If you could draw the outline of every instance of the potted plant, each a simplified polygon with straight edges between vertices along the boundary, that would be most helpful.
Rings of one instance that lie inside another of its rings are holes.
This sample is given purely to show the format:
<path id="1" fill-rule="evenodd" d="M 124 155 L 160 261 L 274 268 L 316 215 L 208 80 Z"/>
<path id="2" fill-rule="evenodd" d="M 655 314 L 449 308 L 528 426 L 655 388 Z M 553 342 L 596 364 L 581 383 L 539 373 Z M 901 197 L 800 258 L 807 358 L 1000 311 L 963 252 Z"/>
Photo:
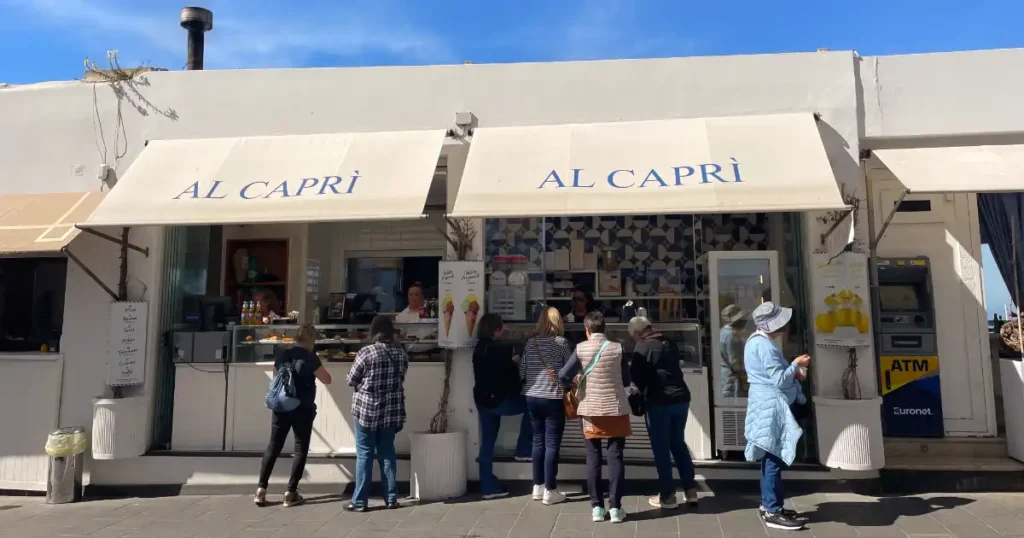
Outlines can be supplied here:
<path id="1" fill-rule="evenodd" d="M 448 418 L 454 355 L 466 350 L 444 349 L 444 378 L 437 411 L 431 419 L 428 432 L 415 432 L 410 435 L 411 447 L 411 492 L 413 497 L 422 500 L 444 500 L 463 496 L 467 490 L 467 453 L 465 432 L 449 430 Z M 469 260 L 477 234 L 473 221 L 468 219 L 451 219 L 446 216 L 447 230 L 439 230 L 451 247 L 446 261 L 465 262 Z"/>

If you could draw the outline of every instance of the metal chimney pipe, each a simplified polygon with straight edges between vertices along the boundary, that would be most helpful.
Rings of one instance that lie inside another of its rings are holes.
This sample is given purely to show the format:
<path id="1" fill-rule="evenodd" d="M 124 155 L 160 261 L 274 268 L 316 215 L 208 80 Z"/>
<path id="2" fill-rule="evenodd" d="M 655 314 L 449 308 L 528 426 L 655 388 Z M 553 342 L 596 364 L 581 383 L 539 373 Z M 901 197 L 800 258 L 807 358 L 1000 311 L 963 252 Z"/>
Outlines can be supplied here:
<path id="1" fill-rule="evenodd" d="M 204 66 L 204 55 L 205 33 L 213 29 L 213 15 L 210 10 L 200 7 L 184 7 L 180 13 L 180 26 L 188 31 L 188 48 L 186 70 L 202 70 Z"/>

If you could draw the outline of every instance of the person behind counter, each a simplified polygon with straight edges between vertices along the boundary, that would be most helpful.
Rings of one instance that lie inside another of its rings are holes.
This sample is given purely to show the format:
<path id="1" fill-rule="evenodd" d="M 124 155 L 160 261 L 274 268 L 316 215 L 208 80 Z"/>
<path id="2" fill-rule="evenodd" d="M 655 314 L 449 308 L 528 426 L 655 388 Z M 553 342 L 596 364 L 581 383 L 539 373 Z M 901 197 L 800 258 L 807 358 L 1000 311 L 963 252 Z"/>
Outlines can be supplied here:
<path id="1" fill-rule="evenodd" d="M 589 312 L 583 320 L 587 340 L 578 344 L 573 354 L 560 371 L 560 379 L 565 386 L 572 386 L 578 374 L 579 379 L 576 383 L 582 387 L 578 408 L 586 445 L 587 481 L 594 522 L 603 522 L 608 514 L 612 523 L 622 523 L 626 516 L 622 503 L 625 474 L 623 455 L 626 439 L 632 435 L 630 420 L 630 408 L 625 388 L 631 384 L 629 366 L 623 355 L 623 345 L 606 339 L 604 316 L 599 312 Z M 608 493 L 610 510 L 607 515 L 605 509 L 602 473 L 602 440 L 607 440 L 607 457 L 610 475 Z"/>
<path id="2" fill-rule="evenodd" d="M 573 321 L 581 322 L 589 312 L 600 311 L 600 306 L 595 300 L 591 292 L 585 288 L 578 286 L 572 290 L 572 307 L 569 314 L 573 317 Z"/>
<path id="3" fill-rule="evenodd" d="M 282 308 L 281 302 L 275 293 L 270 288 L 262 288 L 253 291 L 252 298 L 255 303 L 260 306 L 260 316 L 264 323 L 269 323 L 274 320 L 283 318 L 279 313 Z"/>
<path id="4" fill-rule="evenodd" d="M 409 366 L 409 360 L 404 348 L 394 341 L 394 324 L 390 316 L 378 315 L 371 321 L 369 336 L 373 343 L 360 349 L 346 379 L 347 384 L 353 389 L 352 408 L 355 429 L 356 457 L 355 489 L 350 503 L 345 506 L 345 511 L 362 512 L 367 511 L 374 458 L 379 460 L 380 472 L 385 492 L 385 506 L 389 509 L 398 509 L 397 462 L 394 443 L 397 432 L 401 431 L 406 420 L 404 382 Z"/>
<path id="5" fill-rule="evenodd" d="M 628 330 L 635 344 L 632 354 L 630 370 L 633 382 L 645 397 L 647 411 L 645 417 L 659 482 L 659 494 L 647 499 L 651 506 L 664 509 L 673 509 L 679 507 L 673 482 L 673 459 L 678 470 L 684 493 L 684 502 L 695 507 L 698 502 L 693 461 L 686 445 L 684 435 L 691 395 L 684 379 L 677 347 L 663 338 L 661 334 L 654 331 L 651 321 L 647 317 L 638 316 L 630 320 Z"/>
<path id="6" fill-rule="evenodd" d="M 796 512 L 785 509 L 782 485 L 782 473 L 795 459 L 797 443 L 803 432 L 789 407 L 795 403 L 804 404 L 806 400 L 799 383 L 805 376 L 805 370 L 811 359 L 808 355 L 800 356 L 788 364 L 774 341 L 775 337 L 783 335 L 792 315 L 792 309 L 778 306 L 771 302 L 765 302 L 753 310 L 752 317 L 757 330 L 747 341 L 744 351 L 744 363 L 750 384 L 744 433 L 747 440 L 745 454 L 746 460 L 761 463 L 761 517 L 768 528 L 783 530 L 801 530 L 804 525 Z"/>
<path id="7" fill-rule="evenodd" d="M 548 505 L 557 504 L 566 501 L 566 496 L 557 490 L 557 476 L 560 446 L 565 426 L 564 392 L 557 376 L 572 352 L 569 342 L 564 337 L 564 326 L 558 309 L 549 307 L 543 311 L 536 326 L 535 335 L 527 341 L 520 364 L 520 376 L 525 381 L 522 392 L 525 397 L 533 434 L 532 468 L 533 482 L 532 498 Z"/>
<path id="8" fill-rule="evenodd" d="M 488 499 L 508 496 L 508 491 L 502 488 L 493 472 L 493 459 L 495 446 L 503 416 L 522 415 L 515 455 L 516 461 L 530 461 L 532 446 L 532 428 L 529 415 L 526 411 L 526 402 L 521 393 L 522 383 L 519 373 L 519 358 L 510 344 L 499 340 L 505 329 L 500 315 L 488 312 L 479 320 L 479 339 L 473 353 L 474 389 L 474 398 L 479 415 L 481 439 L 478 460 L 482 497 Z"/>
<path id="9" fill-rule="evenodd" d="M 418 282 L 414 282 L 407 290 L 407 294 L 408 306 L 395 316 L 395 321 L 399 323 L 419 323 L 421 319 L 426 317 L 425 313 L 426 302 L 423 285 Z"/>
<path id="10" fill-rule="evenodd" d="M 301 401 L 298 408 L 286 413 L 272 412 L 270 441 L 263 456 L 254 503 L 259 506 L 265 506 L 269 478 L 290 431 L 294 432 L 294 452 L 291 472 L 283 505 L 289 507 L 302 503 L 303 499 L 296 489 L 303 474 L 308 452 L 316 410 L 315 398 L 317 378 L 326 385 L 332 384 L 332 377 L 313 351 L 317 333 L 313 326 L 306 324 L 298 328 L 295 339 L 296 345 L 280 351 L 275 362 L 275 372 L 289 363 L 293 367 L 296 397 Z"/>

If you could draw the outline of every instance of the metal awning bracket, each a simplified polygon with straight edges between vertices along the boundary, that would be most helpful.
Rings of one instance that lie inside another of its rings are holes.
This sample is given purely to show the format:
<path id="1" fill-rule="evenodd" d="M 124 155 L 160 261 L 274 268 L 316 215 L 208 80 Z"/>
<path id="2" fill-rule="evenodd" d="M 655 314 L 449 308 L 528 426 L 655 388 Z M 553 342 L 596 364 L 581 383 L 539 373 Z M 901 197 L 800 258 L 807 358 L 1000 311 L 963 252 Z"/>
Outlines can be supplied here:
<path id="1" fill-rule="evenodd" d="M 90 269 L 65 246 L 60 250 L 70 260 L 74 263 L 108 294 L 114 301 L 118 301 L 119 299 L 118 295 L 98 277 L 99 276 Z"/>
<path id="2" fill-rule="evenodd" d="M 76 225 L 76 227 L 83 231 L 121 246 L 123 240 L 107 234 L 98 231 L 91 228 L 84 228 Z M 127 243 L 127 247 L 130 249 L 140 253 L 145 257 L 149 256 L 149 247 L 140 247 L 131 243 Z"/>
<path id="3" fill-rule="evenodd" d="M 831 225 L 829 229 L 820 236 L 820 245 L 824 246 L 827 240 L 840 224 L 853 214 L 855 208 L 851 206 L 847 206 L 847 208 L 841 211 L 841 216 Z"/>
<path id="4" fill-rule="evenodd" d="M 906 196 L 910 194 L 910 189 L 904 188 L 894 203 L 876 236 L 873 238 L 870 246 L 872 251 L 876 248 L 899 208 L 899 207 L 906 197 Z"/>

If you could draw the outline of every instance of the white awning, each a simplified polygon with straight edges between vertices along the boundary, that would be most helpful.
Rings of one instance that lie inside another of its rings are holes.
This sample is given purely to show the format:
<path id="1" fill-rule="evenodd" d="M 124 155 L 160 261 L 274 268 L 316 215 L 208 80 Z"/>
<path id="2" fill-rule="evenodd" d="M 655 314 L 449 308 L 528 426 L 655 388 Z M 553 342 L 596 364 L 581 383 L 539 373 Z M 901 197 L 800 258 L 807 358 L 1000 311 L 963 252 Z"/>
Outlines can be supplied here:
<path id="1" fill-rule="evenodd" d="M 104 197 L 103 192 L 77 192 L 75 193 L 59 193 L 8 195 L 0 196 L 0 257 L 56 255 L 82 231 L 74 226 L 88 217 Z"/>
<path id="2" fill-rule="evenodd" d="M 828 210 L 845 208 L 813 115 L 801 114 L 516 127 L 480 128 L 475 131 L 453 212 L 456 217 L 507 217 Z"/>
<path id="3" fill-rule="evenodd" d="M 895 149 L 881 149 L 872 151 L 911 193 L 941 193 L 970 192 L 975 193 L 1024 191 L 1024 145 L 980 145 L 978 146 Z"/>
<path id="4" fill-rule="evenodd" d="M 445 135 L 444 130 L 380 132 L 151 141 L 83 226 L 196 225 L 403 219 L 418 218 L 422 215 Z"/>

